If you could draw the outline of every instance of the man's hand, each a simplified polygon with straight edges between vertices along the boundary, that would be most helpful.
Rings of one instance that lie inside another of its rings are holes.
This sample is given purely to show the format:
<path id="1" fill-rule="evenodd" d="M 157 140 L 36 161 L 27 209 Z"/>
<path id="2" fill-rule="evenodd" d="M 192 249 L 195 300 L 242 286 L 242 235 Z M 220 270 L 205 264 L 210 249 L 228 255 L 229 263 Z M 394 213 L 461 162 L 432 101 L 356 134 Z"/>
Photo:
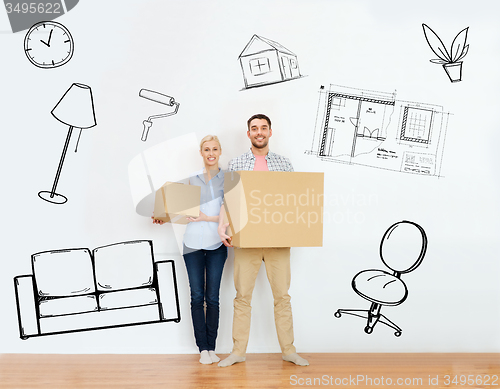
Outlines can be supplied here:
<path id="1" fill-rule="evenodd" d="M 229 225 L 229 223 L 225 223 L 227 224 L 219 224 L 218 229 L 218 233 L 221 240 L 223 244 L 227 247 L 234 247 L 230 244 L 231 238 L 230 236 L 226 234 L 226 230 Z"/>

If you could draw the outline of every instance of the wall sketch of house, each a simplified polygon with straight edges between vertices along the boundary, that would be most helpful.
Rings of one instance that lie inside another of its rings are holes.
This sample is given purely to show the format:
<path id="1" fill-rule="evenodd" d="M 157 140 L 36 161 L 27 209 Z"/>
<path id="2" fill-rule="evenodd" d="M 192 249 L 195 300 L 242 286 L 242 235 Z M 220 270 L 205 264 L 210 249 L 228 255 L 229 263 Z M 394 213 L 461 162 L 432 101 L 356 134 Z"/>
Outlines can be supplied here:
<path id="1" fill-rule="evenodd" d="M 294 53 L 284 47 L 280 44 L 276 42 L 254 34 L 238 58 L 242 69 L 246 89 L 256 87 L 282 82 L 301 77 L 297 57 Z"/>

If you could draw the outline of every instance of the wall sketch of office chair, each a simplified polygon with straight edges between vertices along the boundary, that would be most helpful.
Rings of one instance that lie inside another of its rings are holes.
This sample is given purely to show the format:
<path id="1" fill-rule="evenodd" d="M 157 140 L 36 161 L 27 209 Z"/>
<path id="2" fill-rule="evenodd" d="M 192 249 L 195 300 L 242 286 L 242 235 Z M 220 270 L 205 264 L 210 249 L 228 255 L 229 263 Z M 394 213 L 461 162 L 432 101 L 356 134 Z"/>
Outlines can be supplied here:
<path id="1" fill-rule="evenodd" d="M 363 298 L 371 302 L 370 310 L 350 309 L 338 309 L 333 315 L 339 319 L 343 313 L 367 319 L 367 323 L 364 331 L 368 334 L 372 333 L 375 325 L 380 322 L 395 330 L 394 336 L 400 337 L 403 330 L 380 312 L 382 306 L 397 306 L 404 302 L 408 295 L 408 290 L 406 285 L 401 279 L 402 274 L 408 273 L 416 269 L 421 263 L 426 253 L 427 247 L 427 237 L 423 228 L 414 222 L 404 220 L 391 225 L 384 234 L 381 241 L 379 251 L 381 260 L 392 272 L 372 269 L 359 272 L 354 277 L 351 284 L 354 291 Z"/>

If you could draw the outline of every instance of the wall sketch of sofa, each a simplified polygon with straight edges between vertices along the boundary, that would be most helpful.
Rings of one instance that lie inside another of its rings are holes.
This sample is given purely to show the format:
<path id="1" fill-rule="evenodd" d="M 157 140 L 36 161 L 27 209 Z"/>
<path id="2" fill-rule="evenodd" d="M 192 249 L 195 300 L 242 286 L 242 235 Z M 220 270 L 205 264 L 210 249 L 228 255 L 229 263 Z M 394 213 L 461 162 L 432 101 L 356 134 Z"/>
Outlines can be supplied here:
<path id="1" fill-rule="evenodd" d="M 112 244 L 94 249 L 78 248 L 39 252 L 31 256 L 32 274 L 16 276 L 14 280 L 20 335 L 21 339 L 39 336 L 172 321 L 180 322 L 180 312 L 174 260 L 154 261 L 152 241 L 146 240 L 138 240 Z"/>

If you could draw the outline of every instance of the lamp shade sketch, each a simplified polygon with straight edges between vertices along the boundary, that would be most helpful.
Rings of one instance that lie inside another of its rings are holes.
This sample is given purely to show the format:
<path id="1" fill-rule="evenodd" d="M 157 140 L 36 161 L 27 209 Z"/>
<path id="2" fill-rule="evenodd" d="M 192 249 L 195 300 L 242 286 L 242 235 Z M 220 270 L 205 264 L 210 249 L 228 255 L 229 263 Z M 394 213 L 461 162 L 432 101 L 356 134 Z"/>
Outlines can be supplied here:
<path id="1" fill-rule="evenodd" d="M 468 52 L 469 48 L 467 41 L 468 31 L 469 27 L 462 30 L 456 35 L 449 50 L 447 49 L 445 45 L 439 37 L 430 27 L 425 24 L 422 24 L 424 35 L 429 46 L 433 52 L 438 58 L 429 60 L 433 63 L 441 64 L 452 83 L 462 81 L 462 60 Z"/>
<path id="2" fill-rule="evenodd" d="M 154 208 L 155 193 L 167 182 L 177 182 L 187 179 L 191 173 L 199 170 L 199 143 L 195 133 L 190 133 L 166 141 L 147 149 L 132 159 L 129 164 L 128 168 L 130 189 L 134 206 L 137 213 L 142 216 L 150 217 Z"/>
<path id="3" fill-rule="evenodd" d="M 155 323 L 180 322 L 180 309 L 174 260 L 154 261 L 152 240 L 138 240 L 116 243 L 96 248 L 92 250 L 85 248 L 73 248 L 38 252 L 31 256 L 32 274 L 16 276 L 14 282 L 20 337 L 24 340 L 33 337 Z"/>
<path id="4" fill-rule="evenodd" d="M 141 89 L 139 92 L 139 96 L 170 107 L 174 107 L 174 111 L 167 113 L 150 116 L 148 119 L 143 121 L 144 126 L 142 135 L 141 140 L 146 142 L 149 130 L 153 124 L 152 120 L 156 119 L 170 116 L 175 115 L 178 111 L 180 104 L 176 102 L 174 98 L 170 96 L 146 89 Z"/>
<path id="5" fill-rule="evenodd" d="M 283 82 L 301 77 L 301 75 L 296 54 L 286 48 L 279 43 L 254 34 L 238 57 L 241 67 L 244 79 L 245 89 Z"/>
<path id="6" fill-rule="evenodd" d="M 96 126 L 96 122 L 94 108 L 92 92 L 90 87 L 86 85 L 77 83 L 73 83 L 56 105 L 51 112 L 54 117 L 59 121 L 69 126 L 68 132 L 52 187 L 50 191 L 40 191 L 38 194 L 40 198 L 51 203 L 58 204 L 63 204 L 67 202 L 67 197 L 56 192 L 57 187 L 65 158 L 71 137 L 74 128 L 87 129 Z"/>
<path id="7" fill-rule="evenodd" d="M 392 271 L 375 269 L 363 270 L 356 274 L 351 283 L 353 290 L 361 297 L 371 303 L 370 308 L 365 310 L 355 309 L 338 309 L 333 315 L 339 319 L 343 314 L 355 316 L 366 319 L 365 333 L 372 334 L 376 323 L 382 323 L 395 330 L 394 335 L 398 338 L 402 333 L 402 329 L 380 312 L 383 306 L 393 307 L 401 304 L 408 298 L 408 289 L 406 283 L 401 279 L 402 275 L 414 271 L 422 262 L 426 253 L 428 240 L 424 229 L 419 225 L 413 222 L 404 220 L 393 224 L 387 229 L 382 238 L 379 249 L 379 255 L 384 265 Z"/>

